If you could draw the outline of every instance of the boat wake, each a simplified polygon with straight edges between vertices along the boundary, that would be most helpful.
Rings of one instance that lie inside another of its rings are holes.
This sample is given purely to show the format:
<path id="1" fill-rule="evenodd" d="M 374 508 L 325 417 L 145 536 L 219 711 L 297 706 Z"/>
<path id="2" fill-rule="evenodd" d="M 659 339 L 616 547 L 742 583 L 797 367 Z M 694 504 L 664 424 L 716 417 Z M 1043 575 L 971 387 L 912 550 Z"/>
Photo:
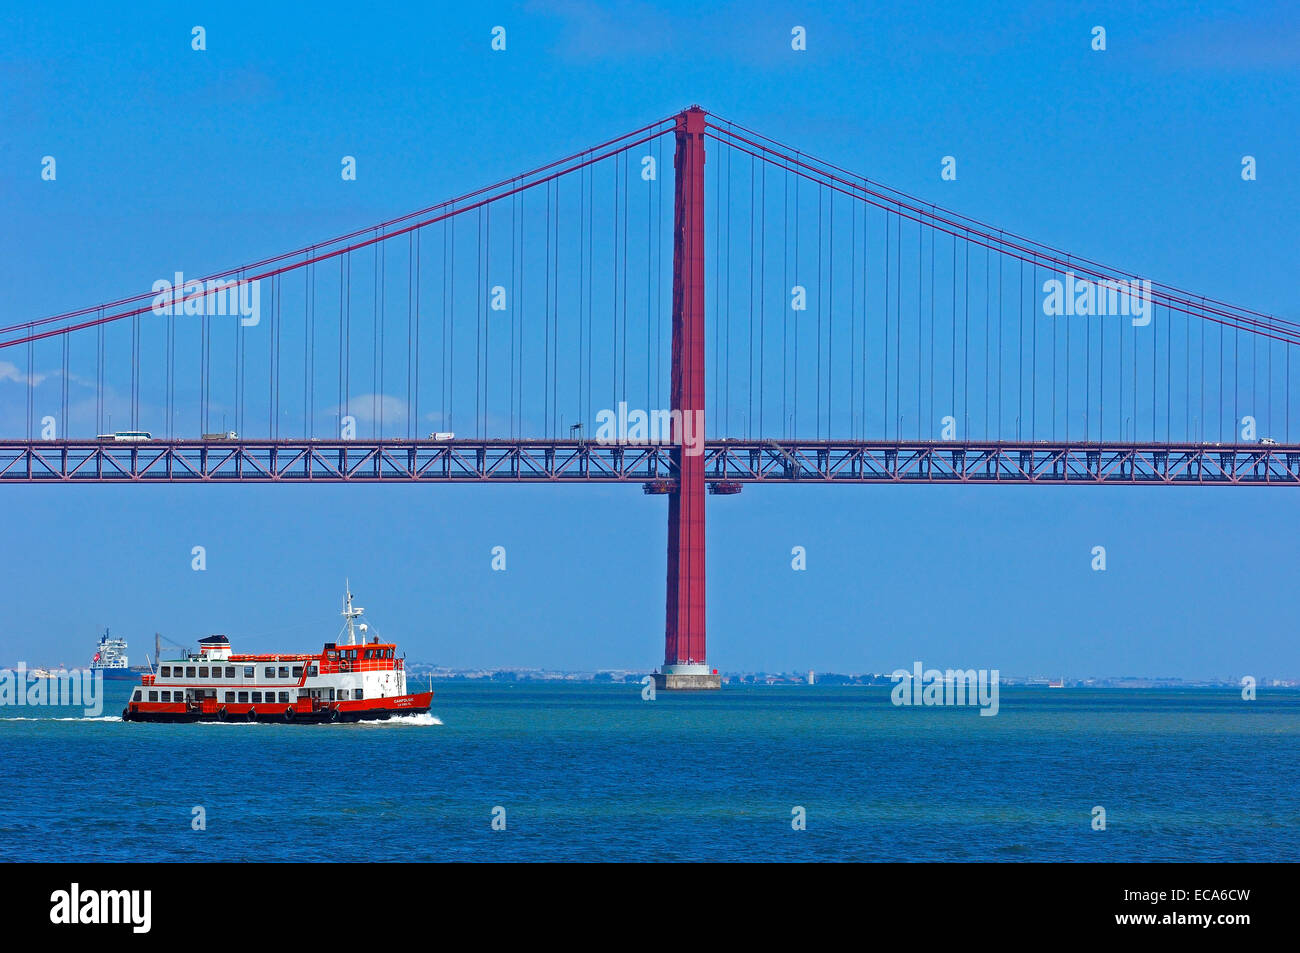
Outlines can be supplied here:
<path id="1" fill-rule="evenodd" d="M 416 727 L 441 726 L 443 722 L 439 718 L 428 713 L 423 713 L 415 715 L 394 717 L 387 720 L 363 721 L 354 723 L 358 726 L 369 727 L 395 727 L 399 726 Z"/>
<path id="2" fill-rule="evenodd" d="M 59 722 L 121 722 L 120 716 L 98 716 L 68 717 L 41 717 L 15 716 L 13 717 L 1 717 L 0 721 Z"/>

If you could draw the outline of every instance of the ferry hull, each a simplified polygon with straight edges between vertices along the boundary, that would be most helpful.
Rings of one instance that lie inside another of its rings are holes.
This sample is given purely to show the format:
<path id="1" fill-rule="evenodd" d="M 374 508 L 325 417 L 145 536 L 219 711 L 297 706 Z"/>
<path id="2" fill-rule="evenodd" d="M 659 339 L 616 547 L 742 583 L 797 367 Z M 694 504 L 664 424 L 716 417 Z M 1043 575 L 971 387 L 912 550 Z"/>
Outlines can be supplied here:
<path id="1" fill-rule="evenodd" d="M 433 692 L 426 692 L 380 699 L 362 703 L 341 703 L 306 712 L 284 704 L 237 705 L 233 704 L 206 711 L 192 706 L 173 704 L 131 702 L 122 712 L 122 721 L 153 723 L 188 723 L 211 722 L 286 724 L 325 724 L 381 721 L 429 713 Z"/>

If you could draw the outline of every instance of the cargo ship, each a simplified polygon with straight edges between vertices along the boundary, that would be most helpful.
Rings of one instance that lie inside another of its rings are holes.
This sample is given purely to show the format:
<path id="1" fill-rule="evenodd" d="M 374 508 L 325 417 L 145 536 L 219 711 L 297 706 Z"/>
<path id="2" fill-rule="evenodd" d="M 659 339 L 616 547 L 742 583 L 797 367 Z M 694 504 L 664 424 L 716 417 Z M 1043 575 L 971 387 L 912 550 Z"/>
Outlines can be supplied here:
<path id="1" fill-rule="evenodd" d="M 348 588 L 343 607 L 345 641 L 326 642 L 318 654 L 235 654 L 226 635 L 213 635 L 199 640 L 199 651 L 180 659 L 159 660 L 156 671 L 145 674 L 122 713 L 123 722 L 213 722 L 236 721 L 300 724 L 373 721 L 428 713 L 433 691 L 408 693 L 404 657 L 398 657 L 395 643 L 365 640 L 369 626 L 358 622 L 365 610 L 355 606 Z"/>
<path id="2" fill-rule="evenodd" d="M 111 637 L 107 626 L 100 639 L 90 665 L 91 673 L 97 673 L 107 680 L 125 680 L 134 679 L 138 673 L 131 671 L 128 664 L 127 643 L 124 639 Z"/>

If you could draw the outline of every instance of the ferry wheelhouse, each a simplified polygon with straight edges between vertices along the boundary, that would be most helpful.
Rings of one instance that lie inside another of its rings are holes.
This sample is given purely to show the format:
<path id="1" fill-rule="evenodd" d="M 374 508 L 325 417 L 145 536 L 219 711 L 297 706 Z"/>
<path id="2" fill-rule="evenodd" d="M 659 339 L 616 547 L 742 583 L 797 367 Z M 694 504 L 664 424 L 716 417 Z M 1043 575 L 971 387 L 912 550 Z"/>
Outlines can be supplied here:
<path id="1" fill-rule="evenodd" d="M 353 606 L 350 590 L 343 604 L 347 642 L 327 642 L 318 654 L 233 654 L 226 635 L 214 635 L 200 640 L 198 653 L 188 653 L 184 658 L 156 662 L 156 671 L 144 675 L 122 714 L 123 721 L 162 722 L 225 721 L 261 721 L 291 723 L 322 723 L 376 720 L 427 713 L 431 703 L 433 691 L 408 693 L 404 659 L 396 655 L 396 644 L 364 639 L 369 626 L 357 623 L 365 609 Z"/>

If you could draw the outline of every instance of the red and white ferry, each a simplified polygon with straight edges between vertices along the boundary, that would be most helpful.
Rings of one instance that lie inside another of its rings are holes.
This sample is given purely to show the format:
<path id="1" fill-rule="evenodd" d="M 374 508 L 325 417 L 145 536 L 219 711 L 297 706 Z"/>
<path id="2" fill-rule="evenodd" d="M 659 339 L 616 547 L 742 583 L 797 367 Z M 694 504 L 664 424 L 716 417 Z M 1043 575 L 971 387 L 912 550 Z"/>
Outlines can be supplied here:
<path id="1" fill-rule="evenodd" d="M 365 640 L 368 625 L 356 623 L 365 610 L 353 606 L 351 591 L 347 591 L 343 612 L 347 642 L 326 642 L 319 654 L 232 654 L 228 637 L 220 634 L 201 639 L 199 654 L 188 653 L 186 658 L 157 662 L 155 671 L 144 675 L 122 714 L 123 721 L 160 722 L 229 721 L 262 721 L 288 723 L 322 723 L 378 720 L 428 713 L 433 691 L 408 693 L 403 658 L 396 656 L 396 644 Z"/>

